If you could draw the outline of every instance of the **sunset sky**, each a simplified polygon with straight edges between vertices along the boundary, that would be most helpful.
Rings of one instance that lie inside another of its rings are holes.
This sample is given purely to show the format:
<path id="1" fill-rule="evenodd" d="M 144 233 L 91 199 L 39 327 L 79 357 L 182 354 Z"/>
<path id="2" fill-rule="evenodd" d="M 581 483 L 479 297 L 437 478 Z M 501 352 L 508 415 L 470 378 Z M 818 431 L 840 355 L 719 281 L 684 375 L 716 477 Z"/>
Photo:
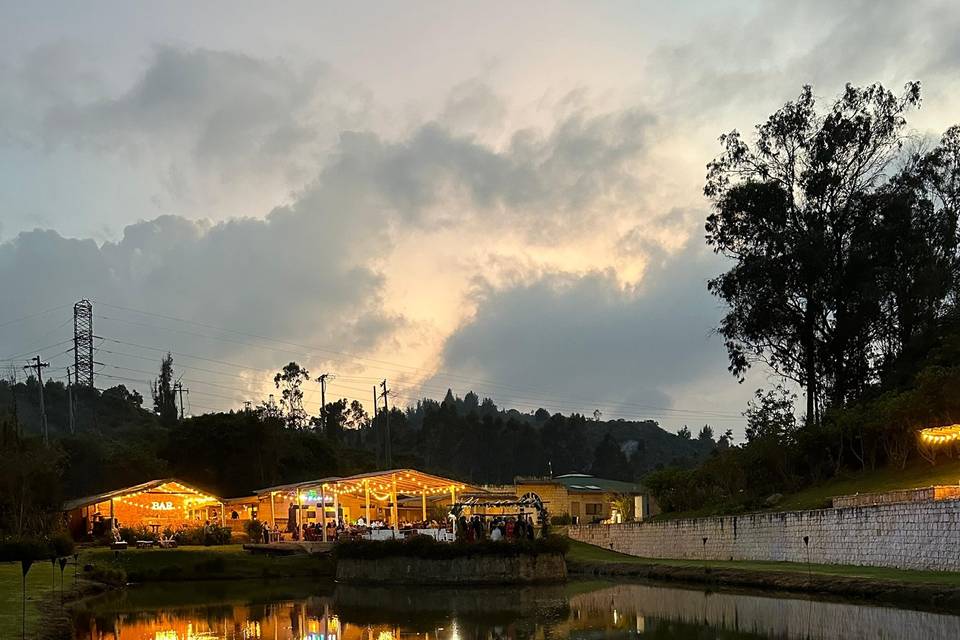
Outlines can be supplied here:
<path id="1" fill-rule="evenodd" d="M 726 266 L 703 245 L 705 164 L 719 152 L 717 136 L 732 129 L 747 131 L 809 83 L 825 103 L 851 84 L 879 82 L 898 91 L 908 79 L 923 82 L 923 104 L 909 121 L 919 143 L 960 120 L 960 16 L 951 0 L 939 2 L 484 2 L 231 2 L 4 2 L 0 31 L 0 366 L 11 370 L 36 349 L 51 361 L 50 376 L 65 378 L 74 300 L 94 299 L 99 388 L 125 383 L 145 393 L 162 351 L 172 349 L 195 412 L 242 406 L 270 394 L 272 372 L 294 359 L 315 373 L 333 372 L 330 394 L 369 401 L 375 381 L 388 377 L 398 404 L 473 389 L 507 407 L 655 419 L 670 430 L 707 423 L 743 435 L 742 411 L 754 390 L 777 382 L 757 370 L 741 385 L 728 373 L 722 341 L 711 333 L 723 312 L 704 284 Z M 316 413 L 320 392 L 311 384 L 307 409 Z"/>

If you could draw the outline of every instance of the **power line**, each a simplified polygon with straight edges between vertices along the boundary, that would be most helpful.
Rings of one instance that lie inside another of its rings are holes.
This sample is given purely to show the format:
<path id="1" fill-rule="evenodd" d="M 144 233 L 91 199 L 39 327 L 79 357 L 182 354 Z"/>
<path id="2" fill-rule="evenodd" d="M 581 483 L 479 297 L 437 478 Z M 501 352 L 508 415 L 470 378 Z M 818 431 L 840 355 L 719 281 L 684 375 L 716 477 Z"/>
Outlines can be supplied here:
<path id="1" fill-rule="evenodd" d="M 562 400 L 543 393 L 543 399 L 520 397 L 524 402 L 530 404 L 562 404 L 580 409 L 588 406 L 594 408 L 599 405 L 610 406 L 621 406 L 636 410 L 664 412 L 662 416 L 672 419 L 685 420 L 714 420 L 718 418 L 740 419 L 741 415 L 692 409 L 658 407 L 625 401 L 598 401 L 594 399 L 582 399 L 575 396 L 567 396 L 570 400 Z M 104 319 L 151 329 L 158 329 L 247 346 L 274 352 L 288 353 L 296 357 L 302 357 L 305 353 L 264 345 L 256 344 L 167 327 L 163 327 L 104 316 L 96 316 Z M 524 388 L 464 378 L 464 384 L 473 385 L 479 384 L 523 392 Z M 497 391 L 492 392 L 488 390 L 486 394 L 503 400 L 507 394 Z M 248 368 L 244 365 L 240 365 L 184 354 L 180 354 L 186 357 L 192 357 Z M 160 351 L 167 351 L 159 348 L 137 345 Z M 455 374 L 445 374 L 449 377 L 463 378 Z M 537 396 L 537 391 L 530 395 Z M 427 386 L 421 382 L 420 387 Z M 366 359 L 361 356 L 356 359 Z M 436 375 L 443 372 L 435 372 Z"/>
<path id="2" fill-rule="evenodd" d="M 168 315 L 155 313 L 101 302 L 105 306 L 130 312 L 212 329 L 219 331 L 314 351 L 330 353 L 343 356 L 355 361 L 365 361 L 405 369 L 405 373 L 420 372 L 435 376 L 440 375 L 454 379 L 461 379 L 468 383 L 478 383 L 490 386 L 517 390 L 523 392 L 551 396 L 550 392 L 489 381 L 472 379 L 461 375 L 440 370 L 431 370 L 400 363 L 392 362 L 321 347 L 272 338 L 265 336 L 225 328 Z M 144 327 L 186 333 L 190 335 L 266 349 L 284 351 L 280 349 L 213 336 L 153 325 L 144 325 L 120 319 L 112 318 L 114 320 Z M 675 408 L 654 406 L 637 403 L 623 402 L 619 404 L 634 406 L 639 409 L 672 412 Z M 721 415 L 726 412 L 714 412 L 689 409 L 684 413 L 698 413 L 707 416 L 711 414 Z M 592 403 L 596 401 L 580 397 L 581 402 Z M 740 414 L 727 414 L 727 417 L 739 418 Z M 286 351 L 298 355 L 303 355 L 298 351 Z"/>
<path id="3" fill-rule="evenodd" d="M 9 320 L 2 323 L 0 323 L 0 328 L 1 328 L 20 322 L 36 318 L 47 314 L 70 306 L 69 304 L 63 304 L 49 309 L 18 318 Z"/>

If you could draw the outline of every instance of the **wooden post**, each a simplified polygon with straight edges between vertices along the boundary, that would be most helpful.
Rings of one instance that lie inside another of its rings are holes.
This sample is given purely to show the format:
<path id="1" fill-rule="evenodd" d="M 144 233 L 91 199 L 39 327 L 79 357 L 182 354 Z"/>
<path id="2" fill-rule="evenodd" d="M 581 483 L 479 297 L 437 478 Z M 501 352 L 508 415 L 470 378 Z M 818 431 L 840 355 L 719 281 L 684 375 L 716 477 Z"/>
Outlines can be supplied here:
<path id="1" fill-rule="evenodd" d="M 456 490 L 455 485 L 451 485 L 450 488 L 451 504 L 451 508 L 456 502 Z"/>
<path id="2" fill-rule="evenodd" d="M 326 511 L 325 507 L 326 503 L 325 498 L 325 493 L 324 489 L 325 485 L 321 484 L 320 497 L 320 508 L 321 518 L 320 522 L 321 526 L 321 538 L 322 542 L 327 542 L 326 519 Z"/>
<path id="3" fill-rule="evenodd" d="M 398 521 L 398 510 L 397 497 L 396 478 L 393 474 L 392 479 L 391 499 L 393 507 L 391 516 L 393 521 L 393 529 L 395 533 L 399 530 Z"/>
<path id="4" fill-rule="evenodd" d="M 225 506 L 223 502 L 220 502 L 220 524 L 221 528 L 225 527 Z"/>
<path id="5" fill-rule="evenodd" d="M 296 524 L 296 530 L 298 539 L 302 534 L 302 527 L 301 527 L 303 519 L 302 512 L 303 510 L 302 495 L 300 487 L 296 488 L 297 511 L 297 515 L 295 520 Z"/>
<path id="6" fill-rule="evenodd" d="M 276 527 L 275 512 L 274 492 L 272 490 L 270 493 L 270 507 L 271 523 L 271 527 Z"/>
<path id="7" fill-rule="evenodd" d="M 370 517 L 370 506 L 369 485 L 367 480 L 364 480 L 365 500 L 365 517 L 368 528 L 371 522 Z"/>
<path id="8" fill-rule="evenodd" d="M 112 520 L 113 522 L 115 516 L 114 513 L 114 502 L 113 498 L 111 498 L 109 503 L 110 509 L 110 514 L 111 522 Z M 116 524 L 112 522 L 111 524 L 112 528 Z"/>
<path id="9" fill-rule="evenodd" d="M 334 500 L 334 521 L 335 527 L 339 527 L 339 493 L 335 492 L 333 500 Z"/>
<path id="10" fill-rule="evenodd" d="M 427 510 L 426 491 L 425 487 L 422 487 L 422 519 L 425 523 L 427 519 Z"/>

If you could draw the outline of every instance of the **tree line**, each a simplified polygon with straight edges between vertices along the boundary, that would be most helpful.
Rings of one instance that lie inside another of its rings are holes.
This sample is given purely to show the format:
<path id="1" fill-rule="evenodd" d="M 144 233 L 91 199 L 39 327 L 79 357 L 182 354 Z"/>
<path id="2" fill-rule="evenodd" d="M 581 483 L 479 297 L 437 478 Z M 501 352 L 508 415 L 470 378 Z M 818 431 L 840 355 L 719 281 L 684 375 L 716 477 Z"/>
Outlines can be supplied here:
<path id="1" fill-rule="evenodd" d="M 915 460 L 936 461 L 937 453 L 917 437 L 920 428 L 956 423 L 960 417 L 960 352 L 958 217 L 960 210 L 960 126 L 952 126 L 936 141 L 909 132 L 906 117 L 921 104 L 920 83 L 910 82 L 897 94 L 878 84 L 862 87 L 848 86 L 840 96 L 821 109 L 810 86 L 756 127 L 751 141 L 735 130 L 720 137 L 722 153 L 708 164 L 704 192 L 713 207 L 705 223 L 706 243 L 731 262 L 731 268 L 708 282 L 708 290 L 727 307 L 717 331 L 725 340 L 731 374 L 742 379 L 751 366 L 761 365 L 783 381 L 773 389 L 760 390 L 745 412 L 748 424 L 745 445 L 717 452 L 697 470 L 667 470 L 649 479 L 666 507 L 682 511 L 725 502 L 755 508 L 761 498 L 852 471 L 889 466 L 901 468 Z M 803 411 L 797 411 L 792 387 L 802 391 Z"/>

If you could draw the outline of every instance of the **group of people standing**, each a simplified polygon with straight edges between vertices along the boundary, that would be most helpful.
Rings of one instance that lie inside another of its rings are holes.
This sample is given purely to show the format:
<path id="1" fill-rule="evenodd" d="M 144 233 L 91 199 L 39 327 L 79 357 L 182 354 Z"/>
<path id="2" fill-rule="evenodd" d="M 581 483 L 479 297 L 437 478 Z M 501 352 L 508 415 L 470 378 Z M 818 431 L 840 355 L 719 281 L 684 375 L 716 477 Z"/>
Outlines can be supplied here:
<path id="1" fill-rule="evenodd" d="M 521 514 L 517 516 L 497 516 L 486 522 L 482 516 L 474 515 L 468 519 L 462 515 L 457 519 L 456 536 L 458 541 L 473 542 L 478 542 L 488 539 L 492 541 L 500 541 L 533 540 L 535 536 L 535 527 L 530 515 Z"/>

